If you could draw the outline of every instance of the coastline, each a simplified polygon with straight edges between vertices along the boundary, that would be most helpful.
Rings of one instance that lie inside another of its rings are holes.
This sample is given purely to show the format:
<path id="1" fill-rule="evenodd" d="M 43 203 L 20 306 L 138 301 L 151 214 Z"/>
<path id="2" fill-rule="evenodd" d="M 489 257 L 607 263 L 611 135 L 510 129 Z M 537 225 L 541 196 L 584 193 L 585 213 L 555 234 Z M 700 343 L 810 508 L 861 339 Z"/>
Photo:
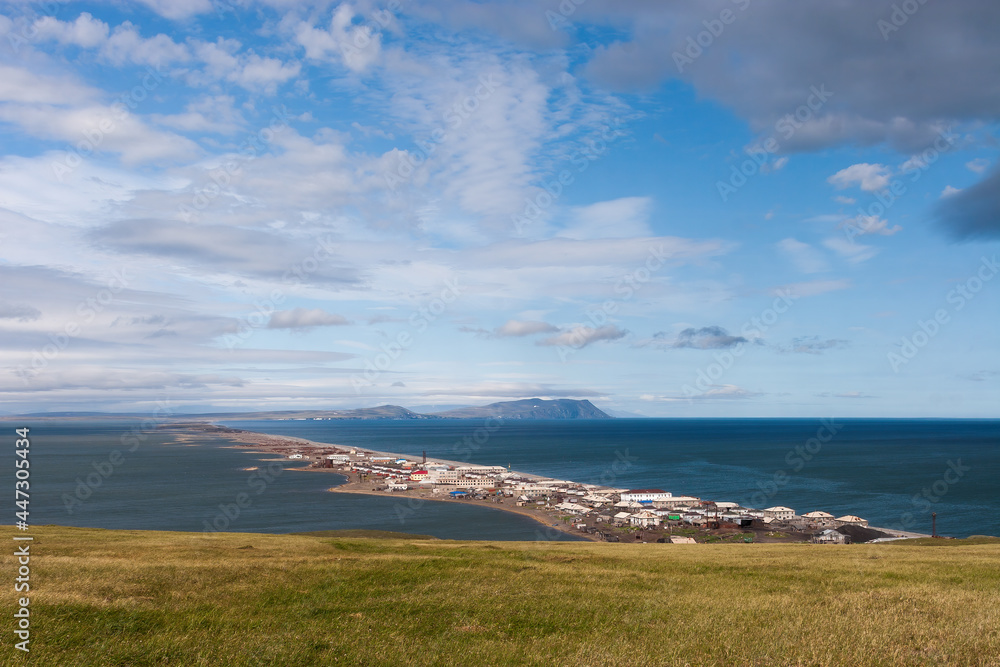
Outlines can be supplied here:
<path id="1" fill-rule="evenodd" d="M 281 454 L 280 458 L 266 460 L 286 462 L 287 448 L 305 448 L 354 450 L 367 456 L 404 458 L 408 455 L 365 448 L 343 446 L 332 443 L 322 443 L 294 436 L 277 435 L 231 428 L 207 422 L 168 424 L 165 429 L 177 431 L 176 436 L 186 441 L 195 440 L 201 434 L 210 434 L 237 443 L 234 447 L 264 454 Z M 326 491 L 331 492 L 407 499 L 411 502 L 464 503 L 515 514 L 529 518 L 542 525 L 548 530 L 556 530 L 579 539 L 598 542 L 603 541 L 594 535 L 576 530 L 560 522 L 553 512 L 540 509 L 526 510 L 500 500 L 496 502 L 472 499 L 459 500 L 429 497 L 429 489 L 412 489 L 421 491 L 418 496 L 405 491 L 379 491 L 371 488 L 369 483 L 353 480 L 349 471 L 310 467 L 291 467 L 286 470 L 307 472 L 334 473 L 347 479 L 343 484 L 331 487 Z M 871 530 L 881 532 L 899 539 L 930 538 L 930 534 L 911 532 L 872 526 L 866 526 Z M 438 458 L 426 458 L 426 464 L 439 464 L 453 467 L 468 465 L 467 463 Z M 533 482 L 553 479 L 544 476 L 511 470 L 513 474 Z"/>
<path id="2" fill-rule="evenodd" d="M 423 502 L 450 503 L 460 503 L 519 515 L 533 520 L 550 530 L 555 530 L 582 540 L 600 542 L 598 538 L 590 534 L 580 532 L 559 523 L 557 518 L 544 513 L 540 510 L 525 510 L 503 502 L 495 503 L 471 499 L 457 500 L 428 497 L 429 489 L 421 495 L 404 495 L 399 492 L 374 491 L 368 485 L 352 480 L 350 474 L 342 470 L 304 467 L 290 467 L 285 470 L 315 473 L 332 473 L 347 479 L 343 484 L 329 488 L 327 492 L 385 497 Z M 199 435 L 207 433 L 238 444 L 234 447 L 262 454 L 277 454 L 280 449 L 290 447 L 310 447 L 322 449 L 343 447 L 333 443 L 321 443 L 298 437 L 269 434 L 230 428 L 206 422 L 194 424 L 179 424 L 167 426 L 171 430 L 177 429 L 176 436 L 187 442 L 195 441 Z M 352 448 L 370 455 L 400 458 L 406 455 L 365 448 Z M 428 458 L 427 463 L 454 466 L 466 465 L 466 463 L 437 458 Z M 511 471 L 529 480 L 546 480 L 544 476 Z M 261 460 L 282 461 L 289 460 L 283 456 L 279 458 Z"/>

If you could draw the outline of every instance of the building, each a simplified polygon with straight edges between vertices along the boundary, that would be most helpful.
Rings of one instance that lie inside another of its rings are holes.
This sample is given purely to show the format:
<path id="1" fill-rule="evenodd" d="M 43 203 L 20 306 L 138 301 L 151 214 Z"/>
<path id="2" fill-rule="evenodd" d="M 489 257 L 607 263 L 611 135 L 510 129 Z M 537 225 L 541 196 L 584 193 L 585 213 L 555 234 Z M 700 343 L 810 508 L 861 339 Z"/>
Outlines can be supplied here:
<path id="1" fill-rule="evenodd" d="M 672 494 L 659 489 L 634 489 L 621 494 L 620 500 L 627 502 L 651 503 L 658 500 L 664 500 L 672 498 Z"/>
<path id="2" fill-rule="evenodd" d="M 785 521 L 793 519 L 795 515 L 795 511 L 790 508 L 782 506 L 775 506 L 763 510 L 764 516 L 766 518 L 770 517 L 770 518 L 781 521 Z"/>
<path id="3" fill-rule="evenodd" d="M 652 501 L 653 506 L 662 509 L 674 509 L 680 507 L 687 507 L 699 505 L 701 501 L 699 498 L 687 496 L 670 496 L 672 497 Z"/>
<path id="4" fill-rule="evenodd" d="M 591 509 L 574 503 L 565 502 L 555 505 L 556 509 L 572 514 L 579 515 L 583 515 L 592 511 Z"/>
<path id="5" fill-rule="evenodd" d="M 832 529 L 828 529 L 811 538 L 812 543 L 825 544 L 846 544 L 850 543 L 850 537 Z"/>
<path id="6" fill-rule="evenodd" d="M 681 536 L 670 536 L 670 542 L 673 544 L 696 544 L 696 540 L 694 538 Z"/>
<path id="7" fill-rule="evenodd" d="M 868 521 L 857 516 L 853 515 L 846 515 L 844 516 L 838 517 L 834 520 L 842 524 L 853 525 L 864 527 L 868 527 Z"/>
<path id="8" fill-rule="evenodd" d="M 429 472 L 425 470 L 418 470 L 410 473 L 409 479 L 413 481 L 422 481 L 427 479 L 429 475 Z"/>
<path id="9" fill-rule="evenodd" d="M 645 528 L 659 526 L 661 522 L 661 518 L 653 512 L 648 510 L 644 510 L 630 516 L 629 521 L 631 525 Z"/>

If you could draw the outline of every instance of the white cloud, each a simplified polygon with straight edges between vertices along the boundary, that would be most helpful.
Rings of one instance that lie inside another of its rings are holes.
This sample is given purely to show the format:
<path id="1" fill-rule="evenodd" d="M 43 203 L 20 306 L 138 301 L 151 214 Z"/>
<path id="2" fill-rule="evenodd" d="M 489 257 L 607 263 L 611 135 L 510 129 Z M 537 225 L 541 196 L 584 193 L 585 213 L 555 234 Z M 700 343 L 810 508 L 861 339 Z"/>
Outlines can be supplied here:
<path id="1" fill-rule="evenodd" d="M 195 15 L 206 13 L 212 11 L 212 4 L 211 0 L 139 0 L 144 4 L 163 17 L 176 20 L 188 18 Z"/>
<path id="2" fill-rule="evenodd" d="M 574 208 L 570 213 L 571 223 L 559 232 L 559 236 L 577 239 L 647 237 L 652 235 L 648 223 L 648 215 L 653 202 L 647 197 L 627 197 Z"/>
<path id="3" fill-rule="evenodd" d="M 886 166 L 881 164 L 859 163 L 841 170 L 829 177 L 827 181 L 839 189 L 843 189 L 853 186 L 859 186 L 864 192 L 879 192 L 888 186 L 892 171 Z"/>
<path id="4" fill-rule="evenodd" d="M 966 167 L 970 170 L 978 174 L 984 173 L 990 164 L 989 160 L 982 158 L 976 158 L 966 163 Z"/>
<path id="5" fill-rule="evenodd" d="M 823 241 L 824 246 L 832 250 L 852 264 L 860 263 L 868 260 L 874 257 L 879 252 L 877 248 L 856 243 L 840 237 L 831 237 Z"/>
<path id="6" fill-rule="evenodd" d="M 567 347 L 579 349 L 599 341 L 610 341 L 617 340 L 625 336 L 627 332 L 612 324 L 608 324 L 597 328 L 581 325 L 574 326 L 569 330 L 548 338 L 539 341 L 538 345 Z"/>
<path id="7" fill-rule="evenodd" d="M 318 327 L 346 325 L 350 323 L 346 318 L 338 314 L 331 313 L 319 308 L 311 309 L 296 308 L 289 310 L 274 312 L 266 326 L 272 329 L 302 329 Z"/>
<path id="8" fill-rule="evenodd" d="M 542 333 L 547 333 L 559 330 L 554 325 L 541 321 L 526 321 L 510 320 L 496 330 L 495 334 L 500 337 L 519 337 Z"/>
<path id="9" fill-rule="evenodd" d="M 61 21 L 51 16 L 45 16 L 35 21 L 33 28 L 36 32 L 38 39 L 51 39 L 63 44 L 70 44 L 86 48 L 92 48 L 101 44 L 107 39 L 109 32 L 108 24 L 94 18 L 90 13 L 84 12 L 73 23 Z"/>
<path id="10" fill-rule="evenodd" d="M 960 188 L 956 188 L 950 185 L 946 185 L 946 186 L 942 191 L 940 197 L 944 198 L 952 196 L 963 191 L 964 190 Z"/>
<path id="11" fill-rule="evenodd" d="M 68 76 L 56 76 L 0 63 L 0 102 L 11 102 L 25 104 L 48 104 L 63 105 L 80 104 L 97 99 L 101 95 L 98 91 L 87 86 Z"/>
<path id="12" fill-rule="evenodd" d="M 331 61 L 339 61 L 348 69 L 356 73 L 364 72 L 370 68 L 379 60 L 381 53 L 381 33 L 369 30 L 368 26 L 351 24 L 356 12 L 350 3 L 343 3 L 337 7 L 331 19 L 328 29 L 317 28 L 304 21 L 297 24 L 294 28 L 295 41 L 304 48 L 308 58 L 316 60 Z"/>
<path id="13" fill-rule="evenodd" d="M 890 236 L 895 234 L 902 230 L 901 226 L 897 224 L 890 227 L 887 220 L 874 215 L 860 215 L 843 222 L 838 227 L 850 229 L 852 237 L 857 236 L 875 234 L 885 236 Z"/>
<path id="14" fill-rule="evenodd" d="M 103 45 L 100 51 L 101 56 L 111 63 L 119 66 L 127 63 L 152 66 L 158 68 L 177 62 L 190 60 L 190 54 L 186 45 L 176 43 L 169 37 L 162 33 L 150 38 L 143 38 L 135 25 L 127 21 L 114 29 L 111 35 Z"/>
<path id="15" fill-rule="evenodd" d="M 778 249 L 790 259 L 799 271 L 806 273 L 815 273 L 829 270 L 829 266 L 825 259 L 810 245 L 799 241 L 793 238 L 785 238 L 777 244 Z"/>

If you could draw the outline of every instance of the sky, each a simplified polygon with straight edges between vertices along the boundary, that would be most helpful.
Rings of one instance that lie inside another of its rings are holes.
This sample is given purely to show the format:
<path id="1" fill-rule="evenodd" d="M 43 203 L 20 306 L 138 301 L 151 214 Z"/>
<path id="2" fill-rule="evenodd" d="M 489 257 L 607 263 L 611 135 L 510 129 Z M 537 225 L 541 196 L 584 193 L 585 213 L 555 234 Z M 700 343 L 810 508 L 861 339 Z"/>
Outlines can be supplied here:
<path id="1" fill-rule="evenodd" d="M 999 417 L 1000 171 L 997 158 L 1000 111 L 1000 6 L 997 2 L 714 0 L 699 3 L 583 0 L 426 1 L 154 0 L 97 3 L 0 1 L 0 412 L 66 411 L 163 412 L 337 409 L 393 404 L 426 410 L 532 397 L 588 399 L 619 417 Z"/>

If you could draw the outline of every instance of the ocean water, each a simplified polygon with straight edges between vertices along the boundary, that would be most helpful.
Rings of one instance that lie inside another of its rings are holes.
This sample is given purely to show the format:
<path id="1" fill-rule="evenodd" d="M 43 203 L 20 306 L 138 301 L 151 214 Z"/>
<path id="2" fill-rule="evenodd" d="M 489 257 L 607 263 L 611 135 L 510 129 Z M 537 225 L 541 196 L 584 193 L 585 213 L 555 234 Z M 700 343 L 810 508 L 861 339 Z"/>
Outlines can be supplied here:
<path id="1" fill-rule="evenodd" d="M 217 530 L 278 533 L 363 528 L 432 535 L 448 539 L 529 540 L 540 539 L 573 540 L 578 538 L 549 531 L 531 519 L 502 511 L 450 502 L 415 505 L 393 498 L 329 493 L 327 489 L 345 481 L 339 474 L 296 471 L 296 462 L 268 460 L 268 456 L 232 448 L 231 443 L 220 438 L 201 437 L 197 445 L 179 444 L 163 431 L 143 431 L 139 421 L 25 421 L 0 423 L 8 438 L 6 465 L 13 485 L 15 427 L 30 426 L 30 525 L 52 524 L 117 529 L 191 531 Z M 243 470 L 255 466 L 264 472 Z"/>
<path id="2" fill-rule="evenodd" d="M 479 464 L 510 465 L 513 470 L 578 481 L 632 488 L 659 488 L 670 492 L 761 508 L 783 504 L 801 513 L 817 510 L 862 516 L 875 526 L 930 533 L 932 512 L 936 513 L 938 533 L 960 537 L 976 534 L 1000 535 L 1000 516 L 995 505 L 1000 486 L 1000 420 L 893 420 L 857 419 L 826 421 L 811 419 L 620 419 L 592 421 L 510 421 L 503 423 L 479 420 L 405 421 L 254 421 L 226 423 L 237 428 L 298 436 L 321 442 L 443 458 Z"/>
<path id="3" fill-rule="evenodd" d="M 976 534 L 1000 535 L 1000 517 L 993 507 L 1000 480 L 1000 420 L 838 420 L 831 423 L 805 419 L 623 419 L 592 421 L 226 421 L 229 426 L 335 444 L 484 464 L 509 465 L 515 470 L 563 479 L 633 488 L 654 488 L 757 507 L 786 505 L 801 513 L 817 510 L 862 516 L 878 526 L 930 533 L 932 511 L 937 513 L 938 533 L 960 537 Z M 134 452 L 121 440 L 138 422 L 76 420 L 27 423 L 0 422 L 13 443 L 15 426 L 31 426 L 31 522 L 111 528 L 198 531 L 208 529 L 276 533 L 351 528 L 369 528 L 426 534 L 455 539 L 531 540 L 539 538 L 539 523 L 512 514 L 450 502 L 410 506 L 400 499 L 327 493 L 326 489 L 342 481 L 341 475 L 295 471 L 296 463 L 261 461 L 262 455 L 227 447 L 223 439 L 202 436 L 197 445 L 179 444 L 160 431 L 144 432 Z M 242 492 L 250 502 L 234 517 L 234 506 Z M 270 465 L 271 476 L 242 469 Z"/>

